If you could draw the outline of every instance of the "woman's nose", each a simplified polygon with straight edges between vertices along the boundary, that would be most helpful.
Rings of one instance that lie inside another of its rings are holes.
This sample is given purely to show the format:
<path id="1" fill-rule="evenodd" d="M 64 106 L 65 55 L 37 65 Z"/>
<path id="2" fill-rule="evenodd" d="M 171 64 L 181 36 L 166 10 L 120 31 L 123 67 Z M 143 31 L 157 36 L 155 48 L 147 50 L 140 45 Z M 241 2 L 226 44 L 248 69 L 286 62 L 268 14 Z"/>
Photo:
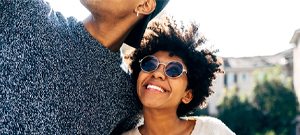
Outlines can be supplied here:
<path id="1" fill-rule="evenodd" d="M 152 71 L 152 76 L 157 79 L 160 79 L 165 80 L 166 76 L 164 72 L 164 65 L 162 64 L 160 65 L 159 66 L 153 73 Z"/>

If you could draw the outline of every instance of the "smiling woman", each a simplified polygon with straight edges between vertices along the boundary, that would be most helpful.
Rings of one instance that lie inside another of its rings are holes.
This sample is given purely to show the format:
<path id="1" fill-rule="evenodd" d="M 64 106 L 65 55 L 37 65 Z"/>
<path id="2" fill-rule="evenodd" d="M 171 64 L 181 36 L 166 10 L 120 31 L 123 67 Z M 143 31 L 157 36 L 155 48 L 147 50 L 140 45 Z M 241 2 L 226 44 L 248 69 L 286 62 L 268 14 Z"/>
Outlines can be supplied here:
<path id="1" fill-rule="evenodd" d="M 183 72 L 186 67 L 183 63 L 182 59 L 176 56 L 170 57 L 170 53 L 165 51 L 160 51 L 155 53 L 152 57 L 156 58 L 160 62 L 159 66 L 156 61 L 156 68 L 150 72 L 144 70 L 144 66 L 141 66 L 142 71 L 139 74 L 137 82 L 137 92 L 142 103 L 143 103 L 144 109 L 147 108 L 153 108 L 160 109 L 174 107 L 175 111 L 179 102 L 181 98 L 188 97 L 181 102 L 189 103 L 192 98 L 192 90 L 186 90 L 188 82 L 187 81 L 187 76 L 186 72 Z M 180 63 L 181 66 L 175 66 L 173 62 Z M 166 66 L 160 63 L 168 63 Z M 150 63 L 151 61 L 146 62 Z"/>
<path id="2" fill-rule="evenodd" d="M 140 126 L 123 134 L 126 135 L 156 134 L 167 134 L 194 135 L 203 134 L 226 135 L 235 135 L 226 125 L 216 118 L 208 117 L 182 117 L 199 106 L 206 107 L 206 100 L 213 92 L 210 88 L 214 79 L 216 79 L 216 74 L 224 72 L 220 69 L 221 63 L 215 55 L 213 51 L 205 50 L 197 50 L 196 48 L 204 43 L 205 38 L 199 38 L 198 31 L 198 27 L 194 22 L 189 29 L 185 29 L 184 26 L 177 27 L 173 20 L 168 19 L 167 23 L 161 22 L 153 22 L 148 28 L 150 36 L 145 35 L 144 39 L 141 44 L 141 47 L 134 51 L 129 57 L 132 61 L 130 66 L 132 71 L 132 77 L 136 84 L 137 93 L 143 106 L 144 123 Z"/>

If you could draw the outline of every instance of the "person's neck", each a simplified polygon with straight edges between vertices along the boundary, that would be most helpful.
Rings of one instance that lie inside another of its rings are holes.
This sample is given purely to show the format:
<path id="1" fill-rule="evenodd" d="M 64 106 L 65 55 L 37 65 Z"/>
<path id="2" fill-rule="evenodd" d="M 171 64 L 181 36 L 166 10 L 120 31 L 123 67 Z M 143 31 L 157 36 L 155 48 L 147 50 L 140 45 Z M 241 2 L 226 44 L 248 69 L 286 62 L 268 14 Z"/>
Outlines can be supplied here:
<path id="1" fill-rule="evenodd" d="M 178 117 L 176 113 L 176 109 L 175 111 L 167 111 L 155 110 L 151 110 L 143 109 L 144 121 L 144 125 L 139 128 L 139 132 L 140 130 L 141 134 L 154 135 L 159 135 L 163 134 L 164 135 L 183 134 L 190 134 L 194 128 L 192 123 L 188 121 L 180 119 Z"/>
<path id="2" fill-rule="evenodd" d="M 119 50 L 128 35 L 133 28 L 137 20 L 131 17 L 126 19 L 118 20 L 110 18 L 96 17 L 92 15 L 91 15 L 82 22 L 84 26 L 91 35 L 93 37 L 99 42 L 110 50 L 114 52 L 120 51 Z"/>

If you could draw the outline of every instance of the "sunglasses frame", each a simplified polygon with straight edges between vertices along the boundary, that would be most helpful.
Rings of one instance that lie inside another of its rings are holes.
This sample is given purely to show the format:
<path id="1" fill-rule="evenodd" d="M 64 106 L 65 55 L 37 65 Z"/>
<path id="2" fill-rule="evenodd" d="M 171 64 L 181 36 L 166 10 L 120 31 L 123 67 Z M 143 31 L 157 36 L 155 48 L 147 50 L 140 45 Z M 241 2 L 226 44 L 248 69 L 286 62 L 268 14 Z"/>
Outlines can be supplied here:
<path id="1" fill-rule="evenodd" d="M 180 77 L 183 73 L 184 71 L 187 75 L 187 70 L 183 68 L 185 67 L 183 65 L 181 62 L 177 61 L 171 61 L 166 64 L 164 63 L 160 63 L 158 59 L 153 55 L 148 55 L 139 60 L 141 70 L 145 71 L 143 72 L 151 73 L 157 70 L 160 64 L 164 65 L 164 71 L 165 75 L 169 77 L 170 78 L 176 78 Z M 170 76 L 166 74 L 166 68 L 169 63 L 170 63 L 172 62 L 176 62 L 180 63 L 182 67 L 182 71 L 181 74 L 177 75 L 179 76 L 174 77 L 170 77 Z M 142 65 L 142 61 L 146 58 L 148 57 L 151 57 L 156 59 L 158 63 L 158 64 L 154 70 L 152 71 L 146 71 L 143 69 L 141 63 Z"/>

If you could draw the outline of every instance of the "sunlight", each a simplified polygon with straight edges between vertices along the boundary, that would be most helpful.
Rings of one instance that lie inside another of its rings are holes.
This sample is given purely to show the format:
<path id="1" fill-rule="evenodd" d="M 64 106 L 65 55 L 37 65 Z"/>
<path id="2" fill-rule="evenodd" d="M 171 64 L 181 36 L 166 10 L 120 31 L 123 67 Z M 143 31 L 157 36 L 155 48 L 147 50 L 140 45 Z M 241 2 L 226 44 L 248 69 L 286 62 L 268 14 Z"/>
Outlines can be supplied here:
<path id="1" fill-rule="evenodd" d="M 173 15 L 176 20 L 181 20 L 187 23 L 193 20 L 200 24 L 200 32 L 208 39 L 207 43 L 213 45 L 221 51 L 217 54 L 224 57 L 239 57 L 265 55 L 273 55 L 291 48 L 295 47 L 289 43 L 294 33 L 294 31 L 300 28 L 300 20 L 298 10 L 298 5 L 300 5 L 300 1 L 296 0 L 286 1 L 275 1 L 269 0 L 263 1 L 257 0 L 249 1 L 227 0 L 229 1 L 217 0 L 171 0 L 166 8 L 168 14 Z M 46 0 L 50 2 L 55 11 L 60 11 L 65 17 L 73 16 L 80 21 L 84 20 L 90 13 L 86 8 L 82 6 L 79 0 Z"/>

